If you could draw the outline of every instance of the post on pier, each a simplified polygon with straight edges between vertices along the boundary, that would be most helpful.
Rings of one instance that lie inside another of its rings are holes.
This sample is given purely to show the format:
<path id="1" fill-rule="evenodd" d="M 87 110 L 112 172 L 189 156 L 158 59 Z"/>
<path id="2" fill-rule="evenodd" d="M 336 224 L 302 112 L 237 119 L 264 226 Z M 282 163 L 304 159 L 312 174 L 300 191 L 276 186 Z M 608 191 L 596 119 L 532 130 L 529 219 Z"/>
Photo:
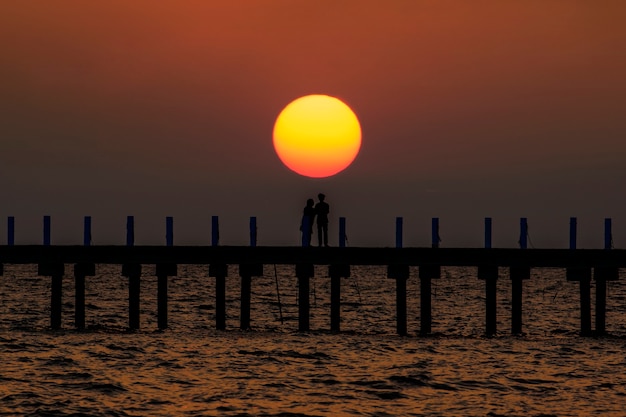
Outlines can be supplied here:
<path id="1" fill-rule="evenodd" d="M 135 239 L 134 226 L 134 216 L 127 216 L 126 229 L 126 246 L 134 246 Z"/>
<path id="2" fill-rule="evenodd" d="M 528 225 L 527 218 L 523 217 L 525 218 L 520 218 L 520 230 L 519 245 L 521 249 L 527 249 L 528 237 Z"/>
<path id="3" fill-rule="evenodd" d="M 595 333 L 598 335 L 602 335 L 606 333 L 606 307 L 607 285 L 607 281 L 614 281 L 618 279 L 619 275 L 619 271 L 617 267 L 610 266 L 594 267 L 594 278 L 596 282 L 596 298 Z M 610 218 L 606 218 L 604 222 L 604 250 L 612 250 L 612 222 Z"/>
<path id="4" fill-rule="evenodd" d="M 173 246 L 174 244 L 174 221 L 172 216 L 167 216 L 166 219 L 166 246 Z"/>
<path id="5" fill-rule="evenodd" d="M 53 329 L 60 329 L 62 324 L 62 281 L 64 273 L 64 263 L 45 263 L 38 265 L 38 275 L 51 277 L 51 299 L 50 322 L 50 327 Z"/>
<path id="6" fill-rule="evenodd" d="M 488 249 L 492 249 L 492 218 L 488 217 L 487 216 L 484 220 L 484 247 Z"/>
<path id="7" fill-rule="evenodd" d="M 219 217 L 217 216 L 212 216 L 212 220 L 211 237 L 212 246 L 218 246 L 219 244 L 220 233 L 219 232 Z"/>
<path id="8" fill-rule="evenodd" d="M 331 332 L 340 332 L 340 320 L 341 322 L 340 314 L 341 306 L 340 308 L 341 292 L 341 278 L 346 278 L 350 277 L 350 265 L 346 264 L 335 264 L 329 266 L 329 275 L 331 280 L 330 309 L 330 326 Z"/>
<path id="9" fill-rule="evenodd" d="M 299 331 L 305 332 L 310 330 L 310 280 L 314 275 L 314 265 L 309 263 L 300 263 L 296 265 L 296 276 L 298 280 L 299 320 Z"/>
<path id="10" fill-rule="evenodd" d="M 9 216 L 7 220 L 7 245 L 12 247 L 15 243 L 15 219 L 13 216 Z"/>
<path id="11" fill-rule="evenodd" d="M 346 218 L 344 217 L 339 217 L 339 247 L 346 247 L 347 238 L 346 231 Z"/>
<path id="12" fill-rule="evenodd" d="M 89 246 L 91 245 L 92 237 L 91 228 L 92 230 L 92 220 L 91 216 L 84 216 L 84 222 L 83 245 L 85 246 Z"/>
<path id="13" fill-rule="evenodd" d="M 250 237 L 250 246 L 252 247 L 256 247 L 257 245 L 257 219 L 255 216 L 251 216 L 249 221 Z"/>
<path id="14" fill-rule="evenodd" d="M 580 298 L 580 334 L 583 336 L 588 336 L 592 334 L 591 327 L 591 295 L 590 297 L 591 268 L 584 266 L 577 266 L 575 267 L 570 267 L 566 269 L 566 277 L 567 281 L 575 281 L 579 282 Z M 570 220 L 570 230 L 569 249 L 573 251 L 577 248 L 577 244 L 576 234 L 577 224 L 576 218 L 572 217 Z"/>
<path id="15" fill-rule="evenodd" d="M 43 245 L 46 246 L 50 246 L 51 242 L 51 217 L 49 216 L 44 216 L 43 219 Z"/>
<path id="16" fill-rule="evenodd" d="M 486 314 L 485 329 L 486 336 L 494 336 L 497 332 L 497 291 L 498 269 L 497 265 L 490 264 L 488 265 L 478 265 L 478 278 L 485 281 L 485 310 Z"/>
<path id="17" fill-rule="evenodd" d="M 523 281 L 530 278 L 530 267 L 526 266 L 511 266 L 509 271 L 512 288 L 512 297 L 511 304 L 512 308 L 511 315 L 511 333 L 515 335 L 522 334 L 522 309 L 523 287 Z"/>
<path id="18" fill-rule="evenodd" d="M 432 218 L 431 225 L 431 242 L 432 248 L 438 248 L 440 244 L 439 227 L 439 218 Z"/>
<path id="19" fill-rule="evenodd" d="M 312 239 L 311 233 L 313 225 L 311 224 L 312 220 L 310 216 L 306 215 L 302 217 L 301 233 L 301 247 L 309 247 L 311 244 L 311 237 Z"/>
<path id="20" fill-rule="evenodd" d="M 396 217 L 396 242 L 395 247 L 400 249 L 403 245 L 403 218 L 401 217 Z"/>

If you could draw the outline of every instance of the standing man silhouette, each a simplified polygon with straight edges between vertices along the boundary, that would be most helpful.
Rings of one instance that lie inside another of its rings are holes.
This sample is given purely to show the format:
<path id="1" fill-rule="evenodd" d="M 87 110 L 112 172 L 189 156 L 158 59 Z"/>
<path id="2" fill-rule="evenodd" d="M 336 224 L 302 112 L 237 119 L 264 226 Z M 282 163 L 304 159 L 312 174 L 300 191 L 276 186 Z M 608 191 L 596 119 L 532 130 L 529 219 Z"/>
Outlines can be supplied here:
<path id="1" fill-rule="evenodd" d="M 317 219 L 318 242 L 318 246 L 322 246 L 322 241 L 327 248 L 328 245 L 328 223 L 329 205 L 325 201 L 325 195 L 319 192 L 318 197 L 319 201 L 315 207 L 315 212 Z"/>

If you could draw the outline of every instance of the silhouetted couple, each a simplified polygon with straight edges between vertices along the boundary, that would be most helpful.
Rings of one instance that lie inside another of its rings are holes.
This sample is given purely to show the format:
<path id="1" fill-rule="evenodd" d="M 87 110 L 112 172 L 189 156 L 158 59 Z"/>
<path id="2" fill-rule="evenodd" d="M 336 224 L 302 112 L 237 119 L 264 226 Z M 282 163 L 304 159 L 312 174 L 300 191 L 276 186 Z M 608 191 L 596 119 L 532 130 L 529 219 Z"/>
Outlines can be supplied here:
<path id="1" fill-rule="evenodd" d="M 317 222 L 318 246 L 322 246 L 322 242 L 326 246 L 328 246 L 328 223 L 329 205 L 325 201 L 325 195 L 321 193 L 318 196 L 319 202 L 314 206 L 314 199 L 308 199 L 306 206 L 303 211 L 303 216 L 300 229 L 303 233 L 303 243 L 306 242 L 307 246 L 310 246 L 313 229 L 313 225 L 315 218 Z M 307 223 L 308 225 L 308 236 L 305 232 Z"/>

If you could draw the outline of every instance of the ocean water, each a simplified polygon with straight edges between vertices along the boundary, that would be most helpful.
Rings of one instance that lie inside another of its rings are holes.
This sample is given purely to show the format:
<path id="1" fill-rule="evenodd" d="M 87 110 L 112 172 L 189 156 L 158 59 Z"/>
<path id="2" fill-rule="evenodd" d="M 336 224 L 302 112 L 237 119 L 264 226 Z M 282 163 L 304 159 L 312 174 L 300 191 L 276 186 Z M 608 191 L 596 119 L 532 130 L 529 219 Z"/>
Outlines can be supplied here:
<path id="1" fill-rule="evenodd" d="M 524 336 L 510 336 L 510 285 L 505 268 L 498 283 L 498 336 L 484 337 L 484 283 L 476 278 L 475 268 L 442 268 L 442 278 L 433 281 L 433 336 L 419 337 L 419 284 L 415 270 L 408 282 L 408 337 L 395 335 L 395 281 L 387 279 L 384 267 L 352 267 L 352 277 L 342 280 L 342 333 L 328 332 L 330 303 L 327 267 L 316 267 L 316 276 L 311 282 L 311 332 L 298 333 L 297 283 L 293 267 L 265 265 L 265 276 L 252 279 L 252 331 L 239 331 L 239 279 L 233 266 L 227 281 L 227 331 L 215 331 L 214 282 L 202 265 L 179 266 L 179 276 L 169 279 L 169 329 L 158 332 L 156 318 L 156 280 L 153 267 L 145 265 L 142 278 L 141 331 L 127 331 L 127 279 L 120 276 L 120 266 L 97 265 L 97 276 L 86 278 L 87 330 L 73 330 L 73 281 L 69 265 L 64 281 L 63 330 L 49 331 L 50 279 L 36 276 L 36 266 L 5 265 L 5 273 L 0 279 L 0 415 L 115 416 L 223 415 L 228 416 L 553 416 L 626 416 L 626 287 L 623 279 L 608 284 L 607 338 L 580 338 L 578 284 L 566 281 L 563 270 L 536 269 L 524 284 Z"/>

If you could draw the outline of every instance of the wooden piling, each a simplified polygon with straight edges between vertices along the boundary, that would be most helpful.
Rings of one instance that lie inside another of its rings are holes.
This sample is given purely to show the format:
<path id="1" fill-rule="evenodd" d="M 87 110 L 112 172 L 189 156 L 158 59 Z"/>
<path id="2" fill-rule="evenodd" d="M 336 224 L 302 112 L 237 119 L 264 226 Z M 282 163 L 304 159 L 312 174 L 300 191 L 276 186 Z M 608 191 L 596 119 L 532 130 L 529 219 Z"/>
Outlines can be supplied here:
<path id="1" fill-rule="evenodd" d="M 341 308 L 340 304 L 341 300 L 341 278 L 346 278 L 350 276 L 350 266 L 346 264 L 329 265 L 329 275 L 331 280 L 330 295 L 330 328 L 332 332 L 340 332 L 341 312 Z"/>
<path id="2" fill-rule="evenodd" d="M 215 310 L 216 330 L 226 330 L 226 278 L 228 274 L 228 265 L 224 264 L 211 264 L 209 267 L 209 277 L 215 277 L 216 281 L 215 288 L 215 297 L 216 301 Z"/>
<path id="3" fill-rule="evenodd" d="M 515 335 L 518 334 L 522 334 L 522 313 L 523 281 L 530 278 L 530 267 L 516 266 L 514 267 L 510 267 L 510 277 L 512 288 L 511 296 L 512 296 L 511 302 L 512 308 L 511 315 L 511 333 Z"/>
<path id="4" fill-rule="evenodd" d="M 51 298 L 50 321 L 50 327 L 53 329 L 60 329 L 62 324 L 62 283 L 64 272 L 64 264 L 60 263 L 52 263 L 48 264 L 38 264 L 38 275 L 51 277 Z"/>
<path id="5" fill-rule="evenodd" d="M 596 302 L 595 331 L 597 335 L 602 335 L 606 333 L 606 304 L 607 282 L 605 279 L 600 279 L 596 278 Z"/>
<path id="6" fill-rule="evenodd" d="M 299 320 L 299 331 L 305 332 L 310 330 L 310 278 L 314 276 L 314 268 L 313 264 L 296 264 L 296 276 L 298 280 Z"/>
<path id="7" fill-rule="evenodd" d="M 420 334 L 424 336 L 430 334 L 432 330 L 432 279 L 440 278 L 441 270 L 440 265 L 432 265 L 428 264 L 419 266 L 420 292 Z"/>
<path id="8" fill-rule="evenodd" d="M 157 288 L 157 315 L 158 327 L 161 331 L 168 327 L 168 277 L 177 275 L 177 264 L 165 263 L 156 264 Z"/>
<path id="9" fill-rule="evenodd" d="M 239 273 L 241 280 L 240 314 L 240 330 L 249 330 L 251 327 L 251 318 L 250 314 L 251 308 L 251 289 L 252 277 L 263 276 L 263 264 L 239 264 Z"/>
<path id="10" fill-rule="evenodd" d="M 85 280 L 86 276 L 95 276 L 95 264 L 91 263 L 78 263 L 74 265 L 75 291 L 75 328 L 81 330 L 85 328 Z"/>
<path id="11" fill-rule="evenodd" d="M 397 334 L 401 336 L 407 336 L 407 286 L 406 282 L 409 277 L 409 266 L 404 264 L 394 264 L 392 265 L 388 265 L 387 270 L 387 274 L 388 278 L 395 279 L 396 283 L 396 322 Z"/>
<path id="12" fill-rule="evenodd" d="M 129 300 L 129 329 L 136 330 L 140 328 L 140 288 L 141 264 L 128 263 L 122 265 L 122 275 L 128 278 L 129 286 L 128 284 L 129 294 L 128 298 Z"/>
<path id="13" fill-rule="evenodd" d="M 498 269 L 498 265 L 480 265 L 478 268 L 478 278 L 485 281 L 485 311 L 486 315 L 485 326 L 485 332 L 487 336 L 494 336 L 497 332 L 497 291 Z"/>
<path id="14" fill-rule="evenodd" d="M 583 267 L 571 267 L 566 269 L 566 277 L 567 281 L 575 281 L 579 282 L 580 298 L 580 334 L 583 336 L 587 336 L 591 335 L 591 301 L 590 292 L 591 272 L 591 268 Z"/>

